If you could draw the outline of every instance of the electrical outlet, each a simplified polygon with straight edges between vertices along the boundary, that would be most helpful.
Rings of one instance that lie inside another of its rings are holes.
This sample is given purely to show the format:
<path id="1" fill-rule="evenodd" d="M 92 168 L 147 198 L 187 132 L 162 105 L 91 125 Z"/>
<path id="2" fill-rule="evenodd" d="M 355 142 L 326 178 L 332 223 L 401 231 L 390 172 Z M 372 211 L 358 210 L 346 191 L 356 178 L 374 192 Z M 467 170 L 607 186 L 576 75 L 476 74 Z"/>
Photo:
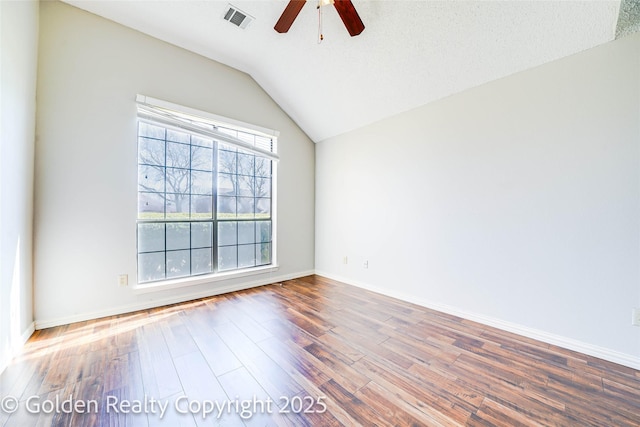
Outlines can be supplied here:
<path id="1" fill-rule="evenodd" d="M 640 308 L 634 308 L 632 311 L 632 325 L 635 326 L 640 326 Z"/>
<path id="2" fill-rule="evenodd" d="M 128 285 L 128 275 L 126 274 L 122 274 L 118 276 L 118 285 L 121 287 L 127 287 Z"/>

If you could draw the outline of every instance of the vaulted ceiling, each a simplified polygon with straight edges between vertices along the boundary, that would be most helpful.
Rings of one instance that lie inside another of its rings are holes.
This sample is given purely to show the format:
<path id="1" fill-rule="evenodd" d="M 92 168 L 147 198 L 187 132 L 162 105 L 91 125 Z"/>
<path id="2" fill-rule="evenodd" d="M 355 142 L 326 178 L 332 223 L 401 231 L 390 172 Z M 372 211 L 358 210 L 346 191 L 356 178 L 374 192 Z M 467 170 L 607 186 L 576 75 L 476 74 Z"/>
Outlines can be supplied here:
<path id="1" fill-rule="evenodd" d="M 558 59 L 613 40 L 616 36 L 635 31 L 637 0 L 616 1 L 612 0 L 567 1 L 561 0 L 456 1 L 406 0 L 352 0 L 365 25 L 365 30 L 357 37 L 350 37 L 334 8 L 330 6 L 323 9 L 323 42 L 318 44 L 318 2 L 308 1 L 287 34 L 278 34 L 273 28 L 288 0 L 169 1 L 65 0 L 70 4 L 248 73 L 314 141 L 318 142 L 484 83 Z M 229 3 L 255 19 L 243 30 L 223 19 Z M 619 15 L 624 27 L 618 25 Z"/>

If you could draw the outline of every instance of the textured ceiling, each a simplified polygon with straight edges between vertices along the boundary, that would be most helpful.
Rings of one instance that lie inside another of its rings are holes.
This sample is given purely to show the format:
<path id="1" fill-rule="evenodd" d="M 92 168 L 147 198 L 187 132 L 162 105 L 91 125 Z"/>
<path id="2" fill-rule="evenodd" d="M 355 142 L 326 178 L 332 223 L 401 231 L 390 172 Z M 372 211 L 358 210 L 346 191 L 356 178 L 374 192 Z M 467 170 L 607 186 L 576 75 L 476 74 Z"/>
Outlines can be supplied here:
<path id="1" fill-rule="evenodd" d="M 616 38 L 622 37 L 636 32 L 640 31 L 640 0 L 622 0 L 620 8 L 616 33 Z"/>
<path id="2" fill-rule="evenodd" d="M 366 27 L 361 35 L 350 38 L 333 6 L 324 10 L 324 41 L 318 45 L 318 14 L 315 1 L 308 1 L 288 33 L 279 35 L 272 28 L 287 4 L 286 0 L 175 1 L 67 0 L 68 3 L 248 73 L 315 142 L 346 132 L 461 91 L 610 41 L 615 38 L 621 2 L 610 0 L 567 1 L 563 0 L 458 1 L 352 0 Z M 222 19 L 229 2 L 256 19 L 244 30 Z M 624 0 L 634 4 L 638 0 Z"/>

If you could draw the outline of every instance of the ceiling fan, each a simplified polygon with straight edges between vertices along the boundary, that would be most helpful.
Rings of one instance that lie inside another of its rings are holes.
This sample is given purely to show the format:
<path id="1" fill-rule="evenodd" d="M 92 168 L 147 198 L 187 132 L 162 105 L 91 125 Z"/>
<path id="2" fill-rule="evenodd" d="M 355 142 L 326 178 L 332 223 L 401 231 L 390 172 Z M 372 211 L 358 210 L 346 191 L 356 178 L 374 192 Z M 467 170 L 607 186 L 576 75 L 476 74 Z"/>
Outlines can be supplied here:
<path id="1" fill-rule="evenodd" d="M 334 0 L 322 1 L 320 3 L 333 3 L 348 32 L 352 36 L 358 35 L 363 31 L 365 27 L 355 8 L 350 0 Z M 290 0 L 288 4 L 277 22 L 274 28 L 278 33 L 286 33 L 290 28 L 299 13 L 307 0 Z"/>

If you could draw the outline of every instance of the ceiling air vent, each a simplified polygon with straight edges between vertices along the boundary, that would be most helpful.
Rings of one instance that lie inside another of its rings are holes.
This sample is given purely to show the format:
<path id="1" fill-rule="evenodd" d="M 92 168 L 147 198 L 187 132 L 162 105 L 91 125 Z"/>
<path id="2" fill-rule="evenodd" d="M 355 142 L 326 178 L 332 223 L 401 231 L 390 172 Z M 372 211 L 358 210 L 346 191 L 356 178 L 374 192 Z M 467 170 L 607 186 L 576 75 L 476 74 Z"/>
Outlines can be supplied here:
<path id="1" fill-rule="evenodd" d="M 247 27 L 254 18 L 244 12 L 241 11 L 236 7 L 229 4 L 227 9 L 224 15 L 224 19 L 237 26 L 243 29 Z"/>

